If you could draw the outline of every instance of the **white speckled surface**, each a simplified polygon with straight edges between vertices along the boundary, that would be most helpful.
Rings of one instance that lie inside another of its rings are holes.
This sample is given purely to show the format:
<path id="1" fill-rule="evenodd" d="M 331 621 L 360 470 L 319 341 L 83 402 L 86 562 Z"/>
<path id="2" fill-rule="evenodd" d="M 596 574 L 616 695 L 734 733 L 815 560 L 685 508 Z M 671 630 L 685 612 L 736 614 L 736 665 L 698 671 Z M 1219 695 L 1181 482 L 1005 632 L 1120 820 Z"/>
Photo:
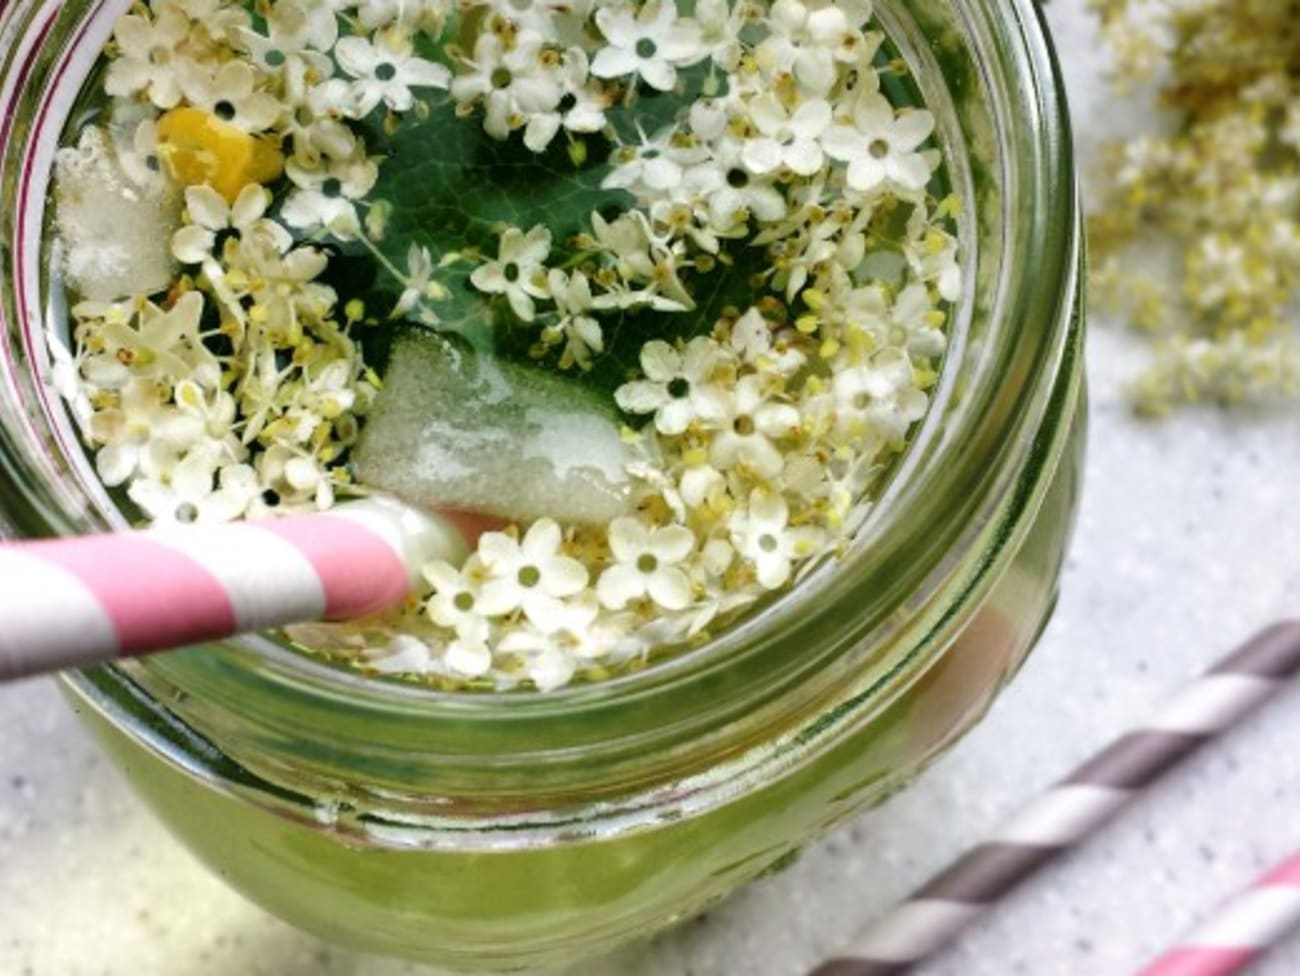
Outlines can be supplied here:
<path id="1" fill-rule="evenodd" d="M 796 976 L 849 935 L 857 923 L 897 899 L 1078 760 L 1136 719 L 1162 694 L 1263 623 L 1300 610 L 1300 517 L 1289 505 L 1300 477 L 1300 409 L 1227 417 L 1208 410 L 1150 426 L 1132 419 L 1118 392 L 1134 348 L 1121 336 L 1097 325 L 1089 353 L 1093 406 L 1087 490 L 1058 612 L 1037 653 L 983 725 L 909 791 L 815 847 L 791 870 L 751 887 L 711 915 L 653 943 L 582 969 L 581 976 Z M 47 680 L 0 690 L 0 976 L 417 976 L 418 967 L 351 955 L 299 934 L 229 892 L 163 833 L 96 751 Z M 924 976 L 1114 976 L 1132 971 L 1217 901 L 1300 844 L 1300 687 L 1189 763 L 1091 844 L 1027 886 L 924 971 Z M 1079 0 L 1052 0 L 1050 8 L 1073 93 L 1083 150 L 1125 121 L 1096 79 L 1096 42 Z M 1291 976 L 1300 971 L 1300 939 L 1281 948 L 1255 970 L 1262 976 Z"/>

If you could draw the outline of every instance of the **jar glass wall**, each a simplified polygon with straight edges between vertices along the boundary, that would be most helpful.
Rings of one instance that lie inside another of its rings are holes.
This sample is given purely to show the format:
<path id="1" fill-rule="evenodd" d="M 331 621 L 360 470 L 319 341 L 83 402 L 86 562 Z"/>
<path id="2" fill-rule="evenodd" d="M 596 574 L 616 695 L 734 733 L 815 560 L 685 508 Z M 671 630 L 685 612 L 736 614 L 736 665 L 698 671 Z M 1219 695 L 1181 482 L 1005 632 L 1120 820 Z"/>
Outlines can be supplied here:
<path id="1" fill-rule="evenodd" d="M 933 410 L 850 552 L 707 647 L 620 679 L 543 694 L 444 694 L 365 678 L 304 657 L 266 636 L 85 672 L 66 682 L 77 706 L 139 790 L 175 832 L 231 883 L 281 916 L 335 940 L 466 969 L 560 964 L 647 933 L 694 912 L 782 860 L 833 824 L 896 790 L 974 721 L 1027 653 L 1049 613 L 1076 498 L 1082 439 L 1080 241 L 1065 105 L 1044 32 L 1030 0 L 877 0 L 877 11 L 938 120 L 950 178 L 965 204 L 963 244 L 970 292 L 954 315 L 954 339 Z M 0 515 L 24 535 L 49 535 L 120 524 L 54 394 L 43 331 L 60 323 L 60 300 L 40 245 L 51 157 L 85 75 L 125 1 L 78 4 L 16 0 L 0 14 L 0 241 Z"/>

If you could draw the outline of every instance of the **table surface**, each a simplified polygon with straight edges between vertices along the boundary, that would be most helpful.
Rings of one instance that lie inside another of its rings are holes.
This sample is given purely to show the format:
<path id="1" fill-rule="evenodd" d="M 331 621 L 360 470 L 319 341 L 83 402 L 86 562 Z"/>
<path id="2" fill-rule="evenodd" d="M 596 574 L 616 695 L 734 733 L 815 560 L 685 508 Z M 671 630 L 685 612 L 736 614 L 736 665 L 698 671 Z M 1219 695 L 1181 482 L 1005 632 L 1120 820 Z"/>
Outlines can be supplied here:
<path id="1" fill-rule="evenodd" d="M 847 938 L 859 923 L 891 904 L 1076 762 L 1144 715 L 1163 694 L 1260 626 L 1300 607 L 1300 523 L 1285 501 L 1300 479 L 1300 410 L 1259 410 L 1229 415 L 1207 408 L 1154 424 L 1134 419 L 1121 393 L 1143 350 L 1105 321 L 1094 321 L 1089 353 L 1092 412 L 1086 490 L 1059 608 L 1036 653 L 984 723 L 908 791 L 813 847 L 788 871 L 753 885 L 703 919 L 615 957 L 582 967 L 579 976 L 796 976 Z M 299 933 L 229 891 L 174 842 L 131 795 L 45 679 L 0 690 L 0 974 L 8 976 L 418 976 L 420 967 L 350 954 Z M 1300 768 L 1294 749 L 1300 734 L 1300 687 L 1185 765 L 1097 838 L 1020 890 L 923 971 L 924 976 L 1110 976 L 1134 970 L 1228 894 L 1300 844 Z M 1084 162 L 1101 139 L 1140 122 L 1141 110 L 1116 103 L 1101 82 L 1097 38 L 1080 0 L 1055 0 L 1048 6 L 1071 89 Z M 1299 938 L 1257 967 L 1261 976 L 1300 972 Z"/>

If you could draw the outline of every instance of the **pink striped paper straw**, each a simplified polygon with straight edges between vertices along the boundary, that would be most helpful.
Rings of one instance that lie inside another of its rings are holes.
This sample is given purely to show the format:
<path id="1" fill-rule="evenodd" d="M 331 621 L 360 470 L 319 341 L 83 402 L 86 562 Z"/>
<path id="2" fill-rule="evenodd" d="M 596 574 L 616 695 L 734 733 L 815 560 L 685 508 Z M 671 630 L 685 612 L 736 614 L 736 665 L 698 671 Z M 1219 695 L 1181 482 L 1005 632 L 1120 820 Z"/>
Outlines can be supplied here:
<path id="1" fill-rule="evenodd" d="M 1250 965 L 1259 955 L 1300 925 L 1300 851 L 1277 866 L 1199 925 L 1180 942 L 1141 970 L 1137 976 L 1228 976 Z"/>
<path id="2" fill-rule="evenodd" d="M 435 558 L 455 560 L 464 556 L 465 541 L 453 525 L 385 498 L 352 502 L 325 513 L 216 525 L 180 526 L 106 535 L 0 544 L 0 681 L 65 668 L 94 664 L 300 622 L 354 618 L 399 604 L 408 596 L 421 564 Z"/>
<path id="3" fill-rule="evenodd" d="M 1010 890 L 1098 830 L 1158 778 L 1205 743 L 1256 710 L 1300 671 L 1300 620 L 1274 624 L 1247 641 L 1149 715 L 1140 726 L 1115 740 L 1012 818 L 993 837 L 969 851 L 855 939 L 842 955 L 817 966 L 811 976 L 898 976 L 943 947 Z"/>

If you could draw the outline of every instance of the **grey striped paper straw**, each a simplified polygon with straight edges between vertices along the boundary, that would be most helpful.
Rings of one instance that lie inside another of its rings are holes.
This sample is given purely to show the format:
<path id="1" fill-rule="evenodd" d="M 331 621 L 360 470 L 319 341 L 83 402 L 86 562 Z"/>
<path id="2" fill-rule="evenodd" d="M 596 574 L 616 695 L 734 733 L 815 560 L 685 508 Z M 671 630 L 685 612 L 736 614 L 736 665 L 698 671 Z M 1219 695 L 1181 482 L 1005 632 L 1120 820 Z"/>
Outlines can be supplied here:
<path id="1" fill-rule="evenodd" d="M 1032 803 L 988 841 L 973 848 L 854 940 L 843 955 L 818 966 L 810 976 L 897 976 L 947 944 L 1009 890 L 1101 827 L 1157 778 L 1210 739 L 1252 713 L 1300 670 L 1300 620 L 1270 625 L 1179 692 L 1140 727 L 1120 737 Z"/>

